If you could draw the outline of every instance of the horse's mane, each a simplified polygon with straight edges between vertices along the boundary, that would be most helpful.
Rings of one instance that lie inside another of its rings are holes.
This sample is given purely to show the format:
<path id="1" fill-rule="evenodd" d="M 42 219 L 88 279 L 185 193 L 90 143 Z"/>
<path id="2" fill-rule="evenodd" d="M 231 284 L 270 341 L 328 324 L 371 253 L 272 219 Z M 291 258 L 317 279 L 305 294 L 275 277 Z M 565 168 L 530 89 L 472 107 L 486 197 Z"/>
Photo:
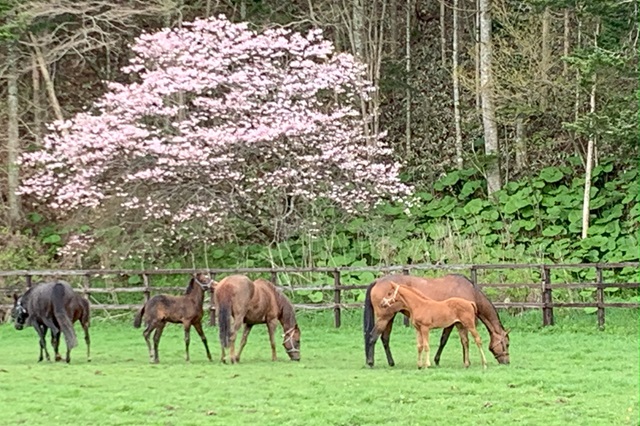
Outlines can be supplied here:
<path id="1" fill-rule="evenodd" d="M 274 287 L 277 302 L 279 307 L 283 322 L 289 324 L 295 324 L 297 323 L 295 315 L 295 311 L 293 305 L 288 298 L 285 297 L 283 293 Z"/>
<path id="2" fill-rule="evenodd" d="M 185 294 L 189 294 L 193 291 L 195 283 L 195 277 L 192 277 L 186 289 Z"/>

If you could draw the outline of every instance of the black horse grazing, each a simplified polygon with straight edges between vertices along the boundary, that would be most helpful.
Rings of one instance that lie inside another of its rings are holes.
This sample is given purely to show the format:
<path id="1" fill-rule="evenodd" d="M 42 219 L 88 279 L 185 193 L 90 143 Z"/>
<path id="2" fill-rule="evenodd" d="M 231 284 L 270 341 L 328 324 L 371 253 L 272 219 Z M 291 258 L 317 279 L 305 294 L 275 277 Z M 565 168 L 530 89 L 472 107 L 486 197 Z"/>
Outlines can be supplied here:
<path id="1" fill-rule="evenodd" d="M 45 337 L 49 328 L 52 333 L 52 341 L 56 354 L 60 333 L 64 335 L 67 348 L 65 361 L 69 364 L 71 351 L 77 344 L 77 338 L 72 323 L 74 315 L 71 309 L 78 305 L 80 296 L 74 292 L 71 286 L 63 281 L 36 284 L 20 296 L 14 294 L 14 305 L 12 313 L 16 329 L 21 330 L 26 324 L 34 327 L 40 338 L 40 351 L 39 362 L 43 360 L 43 351 L 47 360 L 51 360 L 46 347 Z M 88 334 L 84 334 L 87 341 L 88 341 Z M 58 354 L 56 360 L 60 359 Z M 85 328 L 85 333 L 89 332 Z"/>
<path id="2" fill-rule="evenodd" d="M 134 318 L 134 327 L 139 328 L 144 320 L 146 327 L 143 334 L 149 350 L 150 362 L 159 363 L 158 347 L 160 338 L 167 322 L 174 323 L 180 323 L 184 326 L 186 361 L 189 361 L 190 327 L 194 326 L 204 345 L 207 357 L 211 362 L 211 357 L 206 337 L 202 328 L 204 292 L 208 287 L 211 281 L 208 276 L 198 273 L 192 277 L 183 296 L 157 295 L 148 300 Z M 149 335 L 155 330 L 152 346 Z"/>

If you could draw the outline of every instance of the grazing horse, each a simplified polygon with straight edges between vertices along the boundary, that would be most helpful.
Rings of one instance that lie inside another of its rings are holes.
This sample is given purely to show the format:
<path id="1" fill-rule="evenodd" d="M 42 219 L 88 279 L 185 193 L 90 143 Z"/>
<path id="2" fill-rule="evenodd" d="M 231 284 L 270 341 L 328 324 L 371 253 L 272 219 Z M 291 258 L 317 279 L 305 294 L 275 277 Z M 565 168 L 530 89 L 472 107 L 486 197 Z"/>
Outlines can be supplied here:
<path id="1" fill-rule="evenodd" d="M 254 324 L 266 324 L 270 341 L 273 361 L 277 360 L 274 338 L 274 333 L 279 321 L 284 329 L 284 340 L 283 345 L 291 360 L 300 361 L 300 330 L 297 324 L 293 305 L 271 282 L 260 279 L 253 282 L 246 276 L 238 275 L 233 275 L 225 278 L 215 285 L 214 299 L 219 318 L 219 332 L 221 347 L 221 361 L 226 362 L 225 349 L 229 348 L 230 363 L 239 363 L 241 353 L 246 343 L 249 334 Z M 239 328 L 244 323 L 244 329 L 238 353 L 235 353 L 235 341 Z"/>
<path id="2" fill-rule="evenodd" d="M 147 344 L 151 363 L 159 363 L 158 347 L 161 335 L 167 322 L 174 323 L 180 323 L 184 326 L 186 361 L 189 361 L 190 327 L 194 326 L 204 345 L 208 359 L 212 360 L 205 335 L 202 326 L 204 291 L 209 285 L 211 281 L 207 275 L 198 273 L 192 277 L 183 296 L 157 295 L 147 301 L 134 318 L 134 328 L 140 328 L 143 318 L 146 326 L 143 335 Z M 153 346 L 150 341 L 150 336 L 154 329 Z"/>
<path id="3" fill-rule="evenodd" d="M 374 357 L 375 343 L 380 335 L 385 351 L 389 366 L 395 365 L 390 349 L 389 342 L 395 315 L 400 311 L 406 315 L 407 311 L 398 304 L 393 304 L 387 307 L 383 307 L 379 304 L 391 288 L 391 282 L 414 288 L 428 298 L 439 301 L 453 297 L 458 297 L 474 302 L 477 307 L 477 316 L 486 327 L 490 335 L 489 349 L 500 364 L 509 364 L 509 330 L 505 330 L 502 325 L 496 309 L 489 300 L 472 282 L 462 275 L 448 275 L 438 278 L 426 278 L 404 275 L 389 275 L 376 280 L 366 289 L 363 324 L 366 361 L 371 368 L 374 364 Z M 440 345 L 434 359 L 436 365 L 439 365 L 440 356 L 454 327 L 450 326 L 444 329 L 440 341 Z M 463 351 L 464 363 L 468 362 L 468 351 Z"/>
<path id="4" fill-rule="evenodd" d="M 418 353 L 418 368 L 430 367 L 429 333 L 431 328 L 443 328 L 455 325 L 458 329 L 463 346 L 468 355 L 468 342 L 467 331 L 471 333 L 480 352 L 483 366 L 486 370 L 487 365 L 480 336 L 475 327 L 475 320 L 477 312 L 476 303 L 460 298 L 449 298 L 442 301 L 437 301 L 427 298 L 415 289 L 407 286 L 401 286 L 391 281 L 391 288 L 386 296 L 380 303 L 381 307 L 387 308 L 394 304 L 398 303 L 410 313 L 410 319 L 416 330 Z M 465 360 L 464 366 L 469 367 L 468 360 Z M 424 353 L 426 360 L 421 360 Z"/>
<path id="5" fill-rule="evenodd" d="M 34 327 L 40 338 L 40 351 L 39 362 L 43 360 L 43 351 L 49 362 L 50 358 L 46 346 L 45 338 L 47 330 L 51 328 L 52 336 L 59 341 L 60 332 L 64 335 L 67 348 L 65 361 L 69 364 L 71 351 L 77 344 L 77 339 L 72 321 L 71 306 L 75 304 L 78 296 L 68 283 L 63 281 L 36 284 L 20 296 L 14 293 L 14 305 L 12 313 L 15 323 L 15 329 L 22 330 L 26 324 Z M 54 347 L 57 355 L 57 342 Z M 56 360 L 60 359 L 58 354 Z"/>

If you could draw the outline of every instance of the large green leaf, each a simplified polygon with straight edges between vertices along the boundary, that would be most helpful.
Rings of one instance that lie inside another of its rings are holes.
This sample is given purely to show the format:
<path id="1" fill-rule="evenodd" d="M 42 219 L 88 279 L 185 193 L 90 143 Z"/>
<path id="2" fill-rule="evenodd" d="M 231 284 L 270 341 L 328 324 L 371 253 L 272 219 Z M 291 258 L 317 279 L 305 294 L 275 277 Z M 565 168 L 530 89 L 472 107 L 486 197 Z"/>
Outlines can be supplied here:
<path id="1" fill-rule="evenodd" d="M 547 167 L 542 169 L 540 173 L 540 178 L 549 183 L 553 183 L 561 180 L 564 176 L 563 172 L 557 167 Z"/>

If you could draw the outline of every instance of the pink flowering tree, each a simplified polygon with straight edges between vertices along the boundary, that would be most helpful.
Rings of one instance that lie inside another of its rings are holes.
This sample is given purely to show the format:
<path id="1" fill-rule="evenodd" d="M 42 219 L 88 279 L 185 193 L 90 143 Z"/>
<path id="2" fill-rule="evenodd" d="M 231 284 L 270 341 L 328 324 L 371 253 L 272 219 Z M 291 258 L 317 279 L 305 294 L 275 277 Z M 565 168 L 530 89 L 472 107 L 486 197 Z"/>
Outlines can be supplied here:
<path id="1" fill-rule="evenodd" d="M 92 111 L 80 113 L 69 120 L 54 123 L 40 150 L 23 155 L 22 193 L 33 195 L 61 217 L 81 214 L 84 219 L 116 224 L 126 229 L 156 233 L 162 240 L 200 237 L 215 240 L 232 224 L 253 227 L 272 237 L 287 223 L 298 226 L 308 219 L 313 206 L 336 206 L 347 213 L 358 213 L 384 199 L 404 199 L 411 190 L 399 181 L 399 167 L 379 135 L 365 135 L 365 118 L 360 114 L 359 101 L 375 89 L 364 79 L 364 67 L 349 54 L 335 53 L 332 43 L 324 39 L 319 29 L 304 35 L 284 29 L 270 29 L 260 33 L 250 30 L 246 24 L 235 24 L 222 17 L 196 21 L 179 28 L 141 35 L 132 46 L 134 57 L 122 71 L 130 76 L 130 84 L 109 83 L 108 90 L 96 103 Z"/>

